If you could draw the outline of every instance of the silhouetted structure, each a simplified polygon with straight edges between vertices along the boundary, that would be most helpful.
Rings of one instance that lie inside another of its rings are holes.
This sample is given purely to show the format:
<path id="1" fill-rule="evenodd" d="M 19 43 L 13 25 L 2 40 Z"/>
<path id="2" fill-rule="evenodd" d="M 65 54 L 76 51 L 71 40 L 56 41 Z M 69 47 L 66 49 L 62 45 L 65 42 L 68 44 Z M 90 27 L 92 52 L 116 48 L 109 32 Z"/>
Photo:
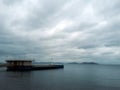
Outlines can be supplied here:
<path id="1" fill-rule="evenodd" d="M 31 66 L 32 64 L 32 60 L 6 60 L 8 66 Z"/>
<path id="2" fill-rule="evenodd" d="M 6 63 L 7 69 L 7 70 L 11 71 L 9 70 L 15 71 L 19 71 L 32 70 L 39 70 L 52 69 L 64 68 L 64 65 L 54 65 L 56 64 L 51 65 L 47 64 L 49 65 L 32 65 L 32 60 L 6 60 L 7 64 Z"/>
<path id="3" fill-rule="evenodd" d="M 7 70 L 31 70 L 32 68 L 32 60 L 6 60 L 7 64 Z"/>

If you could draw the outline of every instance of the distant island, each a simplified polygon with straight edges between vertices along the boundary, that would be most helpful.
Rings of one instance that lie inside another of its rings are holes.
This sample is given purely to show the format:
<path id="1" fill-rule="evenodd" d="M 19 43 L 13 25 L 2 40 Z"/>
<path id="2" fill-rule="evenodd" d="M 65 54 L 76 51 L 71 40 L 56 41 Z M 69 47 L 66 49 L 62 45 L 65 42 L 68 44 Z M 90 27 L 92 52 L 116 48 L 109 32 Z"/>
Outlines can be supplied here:
<path id="1" fill-rule="evenodd" d="M 71 62 L 67 64 L 91 64 L 98 65 L 98 63 L 94 62 Z"/>
<path id="2" fill-rule="evenodd" d="M 99 63 L 93 62 L 83 62 L 80 64 L 97 64 Z"/>

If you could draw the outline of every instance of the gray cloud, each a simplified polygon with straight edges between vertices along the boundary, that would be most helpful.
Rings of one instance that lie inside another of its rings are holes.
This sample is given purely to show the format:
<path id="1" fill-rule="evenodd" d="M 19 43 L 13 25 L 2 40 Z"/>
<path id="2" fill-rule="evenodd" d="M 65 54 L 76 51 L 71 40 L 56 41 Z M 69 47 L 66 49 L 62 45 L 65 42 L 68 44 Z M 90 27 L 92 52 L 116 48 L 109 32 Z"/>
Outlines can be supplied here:
<path id="1" fill-rule="evenodd" d="M 0 3 L 0 57 L 3 62 L 5 60 L 7 56 L 14 58 L 18 57 L 21 58 L 34 58 L 39 61 L 51 61 L 51 58 L 53 58 L 52 62 L 53 61 L 61 61 L 65 62 L 74 61 L 80 62 L 87 61 L 95 61 L 101 63 L 120 63 L 119 58 L 120 60 L 120 42 L 119 38 L 120 30 L 119 31 L 120 25 L 119 26 L 120 20 L 120 10 L 119 6 L 120 2 L 119 0 L 110 1 L 112 0 L 105 0 L 107 1 L 102 0 L 98 1 L 98 0 L 57 0 L 59 1 L 53 0 L 50 1 L 46 0 L 10 0 L 12 1 L 6 0 L 1 0 Z"/>

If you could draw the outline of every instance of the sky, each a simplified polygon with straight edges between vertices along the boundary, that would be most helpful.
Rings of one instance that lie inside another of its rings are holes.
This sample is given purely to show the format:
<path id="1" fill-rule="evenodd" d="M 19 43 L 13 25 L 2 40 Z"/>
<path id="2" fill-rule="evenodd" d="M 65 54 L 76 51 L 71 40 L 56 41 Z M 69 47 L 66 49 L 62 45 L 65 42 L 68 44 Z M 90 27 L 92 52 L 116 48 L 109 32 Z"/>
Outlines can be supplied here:
<path id="1" fill-rule="evenodd" d="M 18 59 L 22 58 L 29 59 L 34 59 L 37 61 L 52 62 L 50 61 L 59 62 L 94 62 L 103 63 L 120 64 L 120 0 L 0 0 L 0 61 L 4 61 L 7 59 Z"/>

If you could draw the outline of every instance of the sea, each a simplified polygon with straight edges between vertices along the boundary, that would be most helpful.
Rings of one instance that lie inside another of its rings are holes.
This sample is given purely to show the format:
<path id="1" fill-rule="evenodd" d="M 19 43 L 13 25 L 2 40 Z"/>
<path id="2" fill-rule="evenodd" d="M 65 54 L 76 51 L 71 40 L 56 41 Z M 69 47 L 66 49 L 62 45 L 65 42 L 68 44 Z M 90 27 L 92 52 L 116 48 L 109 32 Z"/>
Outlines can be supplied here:
<path id="1" fill-rule="evenodd" d="M 120 90 L 120 65 L 101 65 L 83 64 L 65 64 L 64 67 L 64 69 L 43 70 L 31 71 L 24 72 L 12 71 L 6 71 L 6 68 L 0 68 L 0 90 Z"/>

